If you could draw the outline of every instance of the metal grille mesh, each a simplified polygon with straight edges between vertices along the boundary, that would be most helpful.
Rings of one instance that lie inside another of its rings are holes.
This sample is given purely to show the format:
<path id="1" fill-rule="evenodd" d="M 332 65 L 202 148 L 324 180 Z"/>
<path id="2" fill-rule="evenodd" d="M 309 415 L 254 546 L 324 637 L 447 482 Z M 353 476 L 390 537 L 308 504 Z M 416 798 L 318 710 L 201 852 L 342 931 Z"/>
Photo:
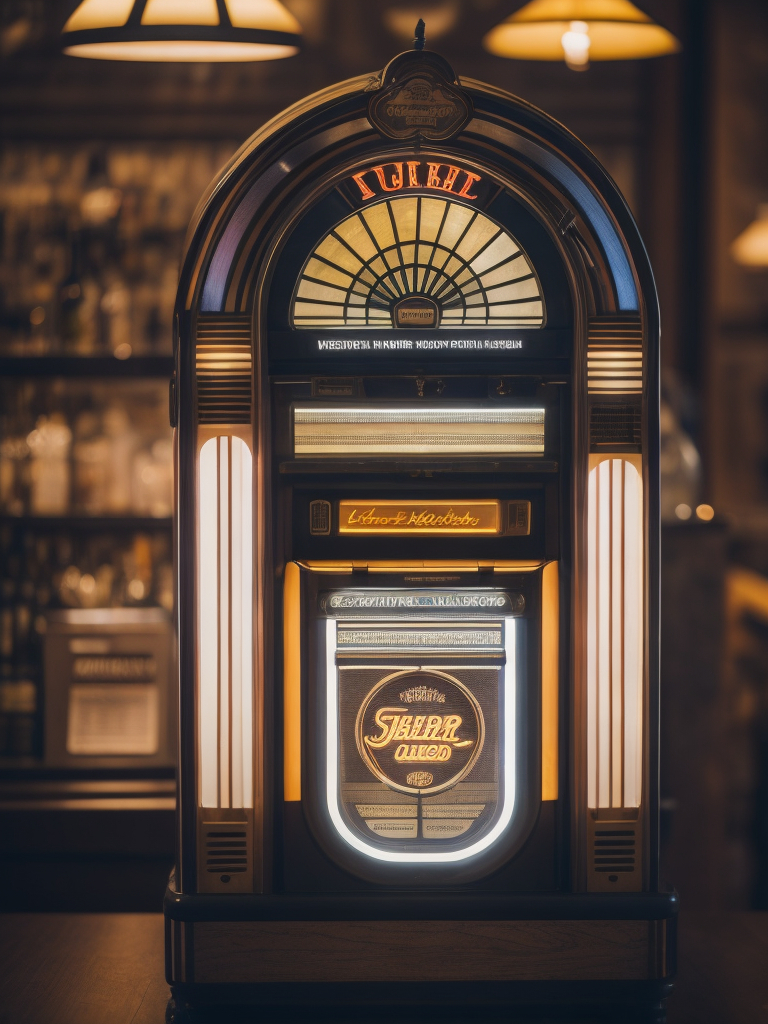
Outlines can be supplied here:
<path id="1" fill-rule="evenodd" d="M 246 424 L 251 422 L 251 377 L 252 365 L 250 321 L 247 316 L 217 316 L 199 317 L 197 327 L 196 352 L 196 365 L 198 400 L 198 419 L 201 424 Z"/>

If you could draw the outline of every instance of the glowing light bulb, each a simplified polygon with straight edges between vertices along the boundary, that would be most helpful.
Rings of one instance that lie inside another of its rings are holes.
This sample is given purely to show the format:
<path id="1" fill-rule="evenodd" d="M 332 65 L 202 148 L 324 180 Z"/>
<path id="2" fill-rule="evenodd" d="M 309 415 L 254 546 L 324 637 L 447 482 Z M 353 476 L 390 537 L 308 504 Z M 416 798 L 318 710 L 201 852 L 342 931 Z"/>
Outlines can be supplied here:
<path id="1" fill-rule="evenodd" d="M 565 61 L 570 70 L 581 71 L 587 70 L 589 66 L 589 52 L 591 41 L 588 32 L 588 23 L 581 21 L 571 21 L 569 28 L 561 37 Z"/>

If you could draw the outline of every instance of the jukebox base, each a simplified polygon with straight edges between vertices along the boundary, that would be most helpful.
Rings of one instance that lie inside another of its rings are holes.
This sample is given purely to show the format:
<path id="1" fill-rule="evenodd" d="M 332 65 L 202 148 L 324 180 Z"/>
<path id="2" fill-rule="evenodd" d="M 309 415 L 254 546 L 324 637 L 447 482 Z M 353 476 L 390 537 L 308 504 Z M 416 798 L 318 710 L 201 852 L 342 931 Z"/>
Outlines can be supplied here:
<path id="1" fill-rule="evenodd" d="M 528 1005 L 581 1008 L 634 1006 L 628 1020 L 664 1020 L 663 1005 L 674 971 L 676 894 L 530 896 L 441 894 L 413 896 L 393 893 L 367 897 L 242 896 L 234 906 L 226 896 L 183 896 L 169 891 L 166 898 L 167 940 L 167 976 L 179 1008 L 177 1019 L 182 1024 L 188 1007 L 206 1021 L 205 1008 L 219 1006 L 370 1006 L 433 1007 Z"/>

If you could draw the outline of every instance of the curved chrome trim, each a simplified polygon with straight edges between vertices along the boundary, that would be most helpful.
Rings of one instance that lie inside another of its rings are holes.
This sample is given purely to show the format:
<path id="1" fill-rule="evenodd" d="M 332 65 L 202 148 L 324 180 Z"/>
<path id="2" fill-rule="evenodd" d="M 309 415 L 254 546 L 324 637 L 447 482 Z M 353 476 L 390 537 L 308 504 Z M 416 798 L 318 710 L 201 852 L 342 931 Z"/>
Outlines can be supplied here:
<path id="1" fill-rule="evenodd" d="M 227 275 L 241 240 L 256 212 L 277 185 L 301 163 L 321 150 L 352 136 L 373 130 L 367 118 L 361 118 L 331 128 L 314 136 L 289 150 L 276 162 L 268 167 L 251 186 L 234 211 L 214 251 L 202 289 L 201 312 L 216 312 L 222 309 L 226 289 Z"/>
<path id="2" fill-rule="evenodd" d="M 600 240 L 613 275 L 620 309 L 624 311 L 638 311 L 639 299 L 629 260 L 617 231 L 607 215 L 603 205 L 590 188 L 567 164 L 542 146 L 523 136 L 494 123 L 474 117 L 466 130 L 504 144 L 536 164 L 555 178 L 580 208 Z"/>

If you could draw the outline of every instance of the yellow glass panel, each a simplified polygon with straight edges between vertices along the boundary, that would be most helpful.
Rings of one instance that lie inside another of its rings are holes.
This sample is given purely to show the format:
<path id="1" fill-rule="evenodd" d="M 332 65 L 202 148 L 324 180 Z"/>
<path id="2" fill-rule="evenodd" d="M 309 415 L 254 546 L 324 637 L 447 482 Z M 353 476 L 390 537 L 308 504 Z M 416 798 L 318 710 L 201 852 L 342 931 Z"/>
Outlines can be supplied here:
<path id="1" fill-rule="evenodd" d="M 295 304 L 295 316 L 300 317 L 304 316 L 340 318 L 343 313 L 343 307 L 327 305 L 313 302 L 305 302 L 297 301 Z"/>
<path id="2" fill-rule="evenodd" d="M 301 613 L 300 572 L 297 563 L 289 562 L 285 566 L 284 587 L 284 656 L 283 660 L 284 684 L 284 800 L 298 802 L 301 798 Z"/>
<path id="3" fill-rule="evenodd" d="M 428 198 L 421 198 L 420 238 L 432 242 L 436 241 L 445 210 L 447 205 L 446 201 Z"/>
<path id="4" fill-rule="evenodd" d="M 421 292 L 425 290 L 426 282 L 430 269 L 425 264 L 429 257 L 429 253 L 425 253 L 425 246 L 419 246 L 419 250 L 420 256 L 417 277 L 417 291 Z"/>
<path id="5" fill-rule="evenodd" d="M 348 288 L 352 282 L 352 276 L 345 272 L 337 268 L 333 268 L 322 262 L 313 258 L 308 263 L 304 273 L 308 276 L 316 278 L 327 282 L 336 284 L 344 288 Z"/>
<path id="6" fill-rule="evenodd" d="M 539 295 L 538 286 L 535 278 L 531 278 L 519 283 L 513 283 L 492 289 L 487 292 L 487 297 L 489 302 L 503 302 L 525 298 L 530 298 Z"/>
<path id="7" fill-rule="evenodd" d="M 325 259 L 334 264 L 352 273 L 356 273 L 362 264 L 360 260 L 341 243 L 338 239 L 329 234 L 316 248 L 316 252 Z"/>
<path id="8" fill-rule="evenodd" d="M 418 203 L 416 196 L 395 200 L 391 206 L 400 242 L 410 241 L 416 238 L 417 207 Z"/>
<path id="9" fill-rule="evenodd" d="M 63 32 L 70 32 L 86 30 L 104 27 L 115 27 L 124 25 L 132 9 L 134 0 L 85 0 L 74 11 L 64 26 Z"/>
<path id="10" fill-rule="evenodd" d="M 477 288 L 476 280 L 470 270 L 465 268 L 453 278 L 455 284 L 461 286 L 465 286 L 460 290 L 464 291 L 466 287 L 470 290 Z"/>
<path id="11" fill-rule="evenodd" d="M 340 302 L 344 302 L 346 298 L 347 292 L 329 285 L 324 285 L 304 279 L 300 284 L 297 293 L 298 296 L 303 299 L 313 299 L 321 301 Z"/>
<path id="12" fill-rule="evenodd" d="M 439 239 L 440 244 L 451 250 L 454 248 L 459 238 L 473 215 L 473 211 L 459 204 L 451 204 Z"/>
<path id="13" fill-rule="evenodd" d="M 558 795 L 559 732 L 558 713 L 559 678 L 559 575 L 557 562 L 550 562 L 544 568 L 542 575 L 541 671 L 542 683 L 542 800 L 556 800 Z"/>
<path id="14" fill-rule="evenodd" d="M 525 257 L 520 256 L 509 263 L 488 272 L 482 275 L 482 282 L 485 287 L 490 287 L 498 284 L 510 282 L 520 277 L 526 276 L 531 273 L 531 268 Z"/>
<path id="15" fill-rule="evenodd" d="M 503 260 L 508 259 L 518 251 L 518 247 L 508 234 L 501 232 L 497 238 L 481 253 L 472 261 L 472 269 L 479 274 L 489 268 L 494 267 Z"/>
<path id="16" fill-rule="evenodd" d="M 454 256 L 449 256 L 443 268 L 442 268 L 449 277 L 453 278 L 454 274 L 462 267 L 462 263 Z"/>
<path id="17" fill-rule="evenodd" d="M 295 312 L 298 327 L 302 316 L 324 319 L 330 315 L 328 308 L 307 310 L 307 299 L 313 299 L 325 307 L 343 294 L 346 305 L 340 320 L 358 327 L 363 321 L 390 324 L 389 303 L 414 292 L 432 297 L 438 304 L 447 303 L 451 308 L 441 310 L 444 325 L 465 322 L 522 325 L 540 326 L 543 321 L 543 309 L 537 280 L 532 276 L 531 267 L 515 240 L 495 222 L 468 206 L 439 198 L 410 196 L 383 200 L 350 216 L 333 230 L 314 250 L 323 261 L 310 256 L 303 274 L 318 283 L 305 282 L 298 288 Z M 503 303 L 489 312 L 485 304 L 488 290 L 490 300 Z M 521 299 L 539 300 L 514 306 L 510 304 Z"/>
<path id="18" fill-rule="evenodd" d="M 148 0 L 141 19 L 141 25 L 188 24 L 186 25 L 219 25 L 218 9 L 215 0 Z"/>
<path id="19" fill-rule="evenodd" d="M 254 28 L 272 31 L 301 34 L 301 26 L 294 16 L 277 0 L 227 0 L 227 7 L 233 27 L 240 28 Z"/>
<path id="20" fill-rule="evenodd" d="M 478 216 L 473 222 L 470 228 L 461 240 L 456 249 L 456 253 L 463 259 L 468 261 L 492 238 L 500 232 L 499 227 L 487 218 Z"/>
<path id="21" fill-rule="evenodd" d="M 362 214 L 380 248 L 384 249 L 396 244 L 388 209 L 386 203 L 380 203 L 364 210 Z"/>
<path id="22" fill-rule="evenodd" d="M 403 265 L 409 268 L 409 277 L 412 273 L 411 269 L 410 269 L 415 262 L 415 246 L 412 244 L 401 245 L 402 261 Z"/>
<path id="23" fill-rule="evenodd" d="M 355 216 L 349 218 L 336 228 L 336 233 L 349 244 L 352 249 L 359 255 L 362 260 L 367 262 L 376 254 L 376 250 L 370 237 L 359 217 Z"/>
<path id="24" fill-rule="evenodd" d="M 507 316 L 513 319 L 521 317 L 537 316 L 541 316 L 543 311 L 541 301 L 522 303 L 512 305 L 506 305 L 496 306 L 492 308 L 491 313 L 493 317 Z"/>

